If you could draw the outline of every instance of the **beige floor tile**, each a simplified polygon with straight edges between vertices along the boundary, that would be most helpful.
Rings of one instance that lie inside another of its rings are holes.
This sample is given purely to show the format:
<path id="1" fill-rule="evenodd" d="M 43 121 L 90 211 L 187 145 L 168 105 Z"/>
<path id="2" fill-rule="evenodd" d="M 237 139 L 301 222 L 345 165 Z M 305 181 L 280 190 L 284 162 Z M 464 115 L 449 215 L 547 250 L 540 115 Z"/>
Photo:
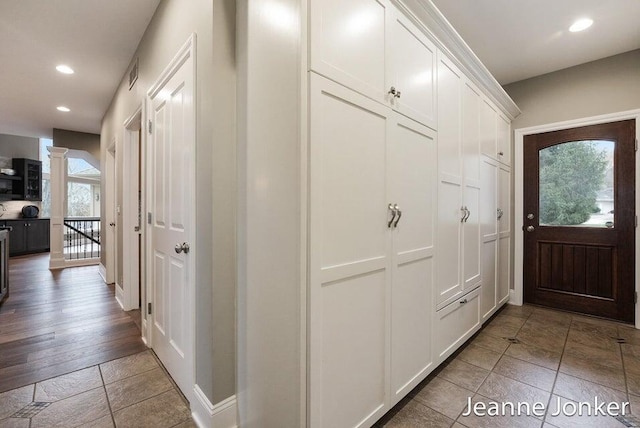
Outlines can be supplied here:
<path id="1" fill-rule="evenodd" d="M 563 408 L 567 403 L 573 401 L 553 395 L 551 400 L 545 421 L 559 428 L 620 428 L 627 428 L 623 423 L 618 421 L 614 417 L 598 415 L 598 416 L 593 415 L 589 416 L 585 413 L 581 416 L 578 414 L 572 415 L 574 410 L 573 407 L 566 407 L 567 414 L 561 411 L 557 416 L 553 416 L 558 412 L 558 402 Z M 572 402 L 577 405 L 575 401 Z"/>
<path id="2" fill-rule="evenodd" d="M 626 391 L 624 374 L 622 369 L 616 367 L 601 365 L 589 360 L 571 355 L 564 355 L 560 367 L 560 372 L 564 373 L 621 391 Z"/>
<path id="3" fill-rule="evenodd" d="M 536 307 L 528 319 L 532 321 L 536 321 L 544 323 L 550 323 L 557 326 L 570 326 L 572 319 L 572 314 L 567 313 L 555 310 Z"/>
<path id="4" fill-rule="evenodd" d="M 526 320 L 521 318 L 513 317 L 508 315 L 498 314 L 482 331 L 497 337 L 514 337 L 518 332 Z"/>
<path id="5" fill-rule="evenodd" d="M 532 404 L 538 402 L 546 404 L 550 396 L 550 392 L 542 390 L 496 373 L 491 373 L 484 382 L 478 391 L 478 394 L 498 402 L 524 402 Z"/>
<path id="6" fill-rule="evenodd" d="M 474 345 L 482 347 L 501 354 L 504 353 L 509 346 L 510 343 L 502 337 L 493 336 L 483 331 L 475 337 L 471 343 Z"/>
<path id="7" fill-rule="evenodd" d="M 640 396 L 636 395 L 630 394 L 627 396 L 629 397 L 630 409 L 632 414 L 635 415 L 640 416 Z"/>
<path id="8" fill-rule="evenodd" d="M 457 359 L 455 359 L 448 364 L 439 374 L 438 377 L 449 381 L 457 385 L 474 392 L 478 389 L 489 373 L 489 371 Z"/>
<path id="9" fill-rule="evenodd" d="M 61 427 L 73 427 L 97 420 L 109 414 L 109 408 L 105 392 L 103 387 L 97 388 L 54 403 L 36 415 L 32 420 L 31 428 L 35 428 L 44 427 L 48 428 Z"/>
<path id="10" fill-rule="evenodd" d="M 533 307 L 525 305 L 519 306 L 507 304 L 505 305 L 503 310 L 500 311 L 500 315 L 506 315 L 518 318 L 526 319 L 533 313 L 534 309 Z"/>
<path id="11" fill-rule="evenodd" d="M 9 419 L 0 420 L 0 427 L 5 428 L 29 428 L 30 420 L 31 419 L 25 418 L 7 418 Z"/>
<path id="12" fill-rule="evenodd" d="M 474 392 L 470 391 L 441 378 L 436 377 L 432 380 L 414 396 L 414 400 L 418 401 L 436 411 L 454 420 L 458 417 L 467 404 L 469 397 L 473 397 Z"/>
<path id="13" fill-rule="evenodd" d="M 513 416 L 509 414 L 504 415 L 490 416 L 487 414 L 478 414 L 465 410 L 464 414 L 470 413 L 466 416 L 461 415 L 457 421 L 467 427 L 474 428 L 539 428 L 542 424 L 542 420 L 530 416 L 513 414 Z M 483 402 L 487 406 L 491 406 L 492 400 L 486 398 L 479 395 L 475 395 L 471 403 Z"/>
<path id="14" fill-rule="evenodd" d="M 33 401 L 34 385 L 30 385 L 23 387 L 8 391 L 0 394 L 0 420 L 8 418 L 22 408 Z"/>
<path id="15" fill-rule="evenodd" d="M 562 353 L 557 351 L 552 351 L 547 349 L 541 348 L 523 343 L 518 343 L 516 344 L 511 344 L 505 352 L 506 355 L 554 370 L 558 369 L 561 359 Z"/>
<path id="16" fill-rule="evenodd" d="M 102 380 L 98 366 L 92 367 L 47 380 L 36 384 L 35 393 L 35 401 L 53 402 L 61 400 L 77 394 L 97 388 L 102 386 Z"/>
<path id="17" fill-rule="evenodd" d="M 564 346 L 567 333 L 568 330 L 560 326 L 544 326 L 530 319 L 522 327 L 516 336 L 518 340 L 526 344 L 555 352 L 561 352 Z"/>
<path id="18" fill-rule="evenodd" d="M 586 359 L 599 364 L 615 366 L 616 367 L 622 369 L 622 356 L 620 350 L 620 345 L 616 344 L 609 348 L 588 346 L 582 342 L 575 342 L 568 339 L 564 351 L 565 355 L 571 355 Z"/>
<path id="19" fill-rule="evenodd" d="M 425 427 L 442 428 L 450 428 L 455 421 L 413 400 L 405 405 L 393 418 L 382 426 L 386 428 L 421 428 Z"/>
<path id="20" fill-rule="evenodd" d="M 490 370 L 492 369 L 500 358 L 501 354 L 473 344 L 471 342 L 456 358 L 485 369 Z"/>
<path id="21" fill-rule="evenodd" d="M 620 347 L 617 341 L 616 335 L 610 336 L 612 335 L 603 334 L 597 331 L 576 330 L 572 326 L 567 337 L 567 343 L 578 344 L 611 352 L 619 352 Z"/>
<path id="22" fill-rule="evenodd" d="M 149 398 L 167 391 L 173 387 L 169 379 L 162 369 L 158 368 L 105 385 L 112 411 L 116 411 Z"/>
<path id="23" fill-rule="evenodd" d="M 191 418 L 190 420 L 183 422 L 179 424 L 172 428 L 199 428 Z"/>
<path id="24" fill-rule="evenodd" d="M 625 339 L 627 343 L 635 345 L 640 345 L 640 330 L 636 329 L 632 326 L 618 325 L 618 337 Z"/>
<path id="25" fill-rule="evenodd" d="M 114 426 L 113 419 L 111 414 L 109 414 L 97 420 L 91 421 L 80 426 L 77 428 L 114 428 Z"/>
<path id="26" fill-rule="evenodd" d="M 125 408 L 113 413 L 117 428 L 168 428 L 190 419 L 190 412 L 180 396 L 174 389 L 149 399 Z"/>
<path id="27" fill-rule="evenodd" d="M 505 355 L 500 360 L 493 369 L 494 372 L 510 378 L 541 389 L 545 391 L 551 392 L 556 376 L 556 371 L 552 370 L 530 363 Z"/>
<path id="28" fill-rule="evenodd" d="M 159 366 L 155 358 L 150 351 L 140 353 L 136 354 L 105 363 L 100 365 L 100 368 L 105 384 L 111 383 L 159 367 Z"/>
<path id="29" fill-rule="evenodd" d="M 553 393 L 564 398 L 580 402 L 589 401 L 593 401 L 596 396 L 601 400 L 607 402 L 624 402 L 628 401 L 627 394 L 623 392 L 598 384 L 563 373 L 558 373 Z"/>

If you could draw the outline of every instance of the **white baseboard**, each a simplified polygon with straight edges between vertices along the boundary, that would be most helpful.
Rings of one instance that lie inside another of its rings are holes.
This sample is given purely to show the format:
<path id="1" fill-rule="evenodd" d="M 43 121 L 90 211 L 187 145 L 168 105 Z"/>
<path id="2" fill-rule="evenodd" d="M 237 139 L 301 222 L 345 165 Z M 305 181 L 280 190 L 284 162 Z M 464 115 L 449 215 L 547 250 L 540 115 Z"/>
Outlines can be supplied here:
<path id="1" fill-rule="evenodd" d="M 106 267 L 101 263 L 99 265 L 99 274 L 102 278 L 105 283 L 108 284 L 107 277 Z"/>
<path id="2" fill-rule="evenodd" d="M 123 310 L 125 310 L 124 303 L 124 291 L 122 287 L 117 283 L 115 283 L 115 298 L 118 303 Z"/>
<path id="3" fill-rule="evenodd" d="M 215 405 L 213 405 L 199 387 L 198 385 L 194 385 L 194 391 L 195 401 L 191 403 L 192 411 L 192 416 L 196 424 L 200 428 L 237 428 L 237 403 L 235 395 L 230 397 Z"/>

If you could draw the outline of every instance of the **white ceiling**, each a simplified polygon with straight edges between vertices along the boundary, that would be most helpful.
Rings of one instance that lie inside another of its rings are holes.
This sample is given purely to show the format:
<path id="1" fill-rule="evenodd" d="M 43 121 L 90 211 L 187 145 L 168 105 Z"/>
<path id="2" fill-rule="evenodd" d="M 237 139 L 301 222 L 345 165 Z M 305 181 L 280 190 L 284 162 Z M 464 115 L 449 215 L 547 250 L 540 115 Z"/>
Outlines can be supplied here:
<path id="1" fill-rule="evenodd" d="M 53 127 L 84 132 L 99 133 L 101 120 L 147 26 L 160 0 L 0 0 L 0 133 L 36 137 L 51 137 Z M 70 66 L 76 71 L 73 75 L 62 75 L 54 69 L 61 62 Z M 72 111 L 64 114 L 55 109 L 62 104 Z"/>
<path id="2" fill-rule="evenodd" d="M 503 85 L 528 78 L 640 48 L 640 0 L 431 0 L 448 20 L 499 82 Z M 568 28 L 577 18 L 588 17 L 594 20 L 592 27 L 580 33 L 569 33 Z"/>

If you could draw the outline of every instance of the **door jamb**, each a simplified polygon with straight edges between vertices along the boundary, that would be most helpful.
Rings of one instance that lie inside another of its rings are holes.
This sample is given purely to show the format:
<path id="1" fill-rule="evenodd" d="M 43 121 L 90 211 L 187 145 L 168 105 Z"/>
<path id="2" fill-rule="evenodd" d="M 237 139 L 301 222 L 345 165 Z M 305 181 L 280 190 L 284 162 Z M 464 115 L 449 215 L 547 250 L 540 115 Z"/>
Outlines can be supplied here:
<path id="1" fill-rule="evenodd" d="M 140 223 L 141 231 L 134 231 L 134 227 L 138 225 L 138 198 L 137 189 L 123 185 L 123 193 L 122 197 L 123 205 L 122 209 L 123 247 L 123 309 L 127 311 L 139 308 L 140 286 L 137 272 L 144 264 L 142 260 L 138 260 L 138 235 L 144 236 L 144 229 Z M 143 133 L 138 134 L 142 127 L 142 104 L 140 104 L 135 111 L 123 124 L 123 154 L 123 183 L 133 183 L 137 181 L 139 151 L 144 145 Z M 144 191 L 142 186 L 140 191 Z"/>
<path id="2" fill-rule="evenodd" d="M 524 153 L 524 137 L 528 135 L 612 122 L 632 119 L 636 119 L 636 141 L 640 140 L 640 109 L 632 110 L 572 120 L 516 129 L 514 131 L 514 233 L 515 237 L 514 248 L 514 289 L 510 290 L 510 304 L 523 305 L 523 271 L 524 253 L 523 218 L 524 214 L 523 207 L 524 200 L 523 187 L 524 173 L 523 169 Z M 635 292 L 640 294 L 640 232 L 636 226 L 635 235 Z M 640 158 L 636 152 L 636 194 L 635 209 L 636 215 L 640 215 Z M 640 330 L 640 305 L 635 304 L 635 327 Z"/>

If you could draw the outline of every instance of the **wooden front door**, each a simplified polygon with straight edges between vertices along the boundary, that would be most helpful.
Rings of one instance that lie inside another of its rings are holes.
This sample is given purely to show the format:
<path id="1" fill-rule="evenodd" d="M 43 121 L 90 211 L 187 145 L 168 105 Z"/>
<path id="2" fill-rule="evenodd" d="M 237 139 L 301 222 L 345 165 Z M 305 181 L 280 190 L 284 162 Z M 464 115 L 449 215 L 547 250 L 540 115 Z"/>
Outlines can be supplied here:
<path id="1" fill-rule="evenodd" d="M 526 136 L 524 142 L 524 290 L 525 302 L 630 322 L 634 322 L 634 266 L 635 254 L 634 239 L 635 217 L 635 120 L 629 120 Z"/>

